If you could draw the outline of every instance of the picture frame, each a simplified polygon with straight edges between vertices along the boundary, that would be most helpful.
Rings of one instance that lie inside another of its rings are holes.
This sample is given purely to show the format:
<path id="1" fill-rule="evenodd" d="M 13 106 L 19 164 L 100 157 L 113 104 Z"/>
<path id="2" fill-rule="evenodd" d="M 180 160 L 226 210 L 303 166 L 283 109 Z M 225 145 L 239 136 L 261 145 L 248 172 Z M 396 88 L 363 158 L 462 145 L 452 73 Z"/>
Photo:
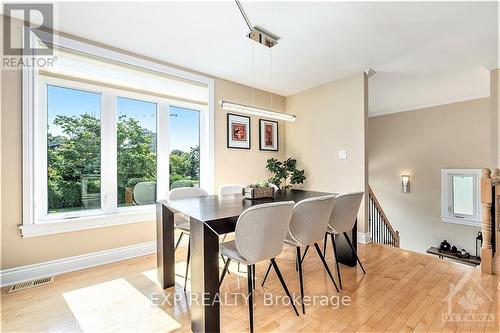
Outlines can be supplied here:
<path id="1" fill-rule="evenodd" d="M 277 121 L 273 121 L 264 119 L 259 119 L 259 149 L 263 151 L 279 151 L 279 124 Z"/>
<path id="2" fill-rule="evenodd" d="M 251 149 L 251 121 L 250 117 L 227 113 L 227 148 L 240 149 Z"/>

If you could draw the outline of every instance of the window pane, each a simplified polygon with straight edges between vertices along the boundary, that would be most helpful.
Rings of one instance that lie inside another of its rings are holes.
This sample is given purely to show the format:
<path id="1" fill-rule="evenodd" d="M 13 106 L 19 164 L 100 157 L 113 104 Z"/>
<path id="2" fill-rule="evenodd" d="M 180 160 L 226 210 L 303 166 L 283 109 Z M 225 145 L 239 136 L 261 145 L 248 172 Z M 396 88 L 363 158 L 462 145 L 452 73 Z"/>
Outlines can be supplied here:
<path id="1" fill-rule="evenodd" d="M 463 215 L 474 215 L 474 180 L 472 176 L 452 176 L 453 180 L 452 187 L 453 185 L 453 213 Z"/>
<path id="2" fill-rule="evenodd" d="M 117 128 L 117 196 L 118 206 L 128 206 L 154 204 L 156 200 L 156 144 L 157 140 L 156 129 L 156 118 L 157 104 L 149 102 L 120 97 L 117 97 L 117 113 L 118 117 Z"/>
<path id="3" fill-rule="evenodd" d="M 101 207 L 101 187 L 100 183 L 101 171 L 100 153 L 101 147 L 100 131 L 101 133 L 100 116 L 101 94 L 48 85 L 47 90 L 48 134 L 47 140 L 48 146 L 47 150 L 48 174 L 48 213 L 80 210 L 97 209 Z"/>
<path id="4" fill-rule="evenodd" d="M 200 111 L 171 106 L 170 109 L 170 127 L 169 131 L 170 141 L 170 183 L 170 189 L 182 187 L 199 187 L 200 163 L 200 146 L 199 142 L 200 136 Z"/>

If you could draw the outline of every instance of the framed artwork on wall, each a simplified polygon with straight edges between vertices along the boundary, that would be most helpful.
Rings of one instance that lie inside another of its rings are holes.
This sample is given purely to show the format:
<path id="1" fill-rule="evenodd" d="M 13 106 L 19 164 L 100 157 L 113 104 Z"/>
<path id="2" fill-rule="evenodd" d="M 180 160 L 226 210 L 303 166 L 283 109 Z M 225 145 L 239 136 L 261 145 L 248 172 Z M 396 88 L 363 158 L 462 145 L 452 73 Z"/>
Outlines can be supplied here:
<path id="1" fill-rule="evenodd" d="M 227 148 L 246 149 L 251 149 L 251 132 L 250 117 L 227 113 Z"/>
<path id="2" fill-rule="evenodd" d="M 278 128 L 278 122 L 269 120 L 259 119 L 259 140 L 260 150 L 267 151 L 278 151 L 279 147 Z"/>

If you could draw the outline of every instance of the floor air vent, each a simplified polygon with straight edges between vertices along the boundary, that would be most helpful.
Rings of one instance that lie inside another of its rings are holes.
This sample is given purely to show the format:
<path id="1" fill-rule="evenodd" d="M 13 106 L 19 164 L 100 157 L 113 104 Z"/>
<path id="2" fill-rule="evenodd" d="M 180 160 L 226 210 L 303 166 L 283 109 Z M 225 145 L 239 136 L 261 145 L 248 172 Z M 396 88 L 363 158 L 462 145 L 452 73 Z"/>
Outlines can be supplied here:
<path id="1" fill-rule="evenodd" d="M 36 287 L 39 286 L 52 283 L 54 281 L 54 277 L 53 276 L 51 277 L 47 277 L 25 282 L 19 283 L 12 286 L 11 287 L 8 292 L 9 293 Z"/>

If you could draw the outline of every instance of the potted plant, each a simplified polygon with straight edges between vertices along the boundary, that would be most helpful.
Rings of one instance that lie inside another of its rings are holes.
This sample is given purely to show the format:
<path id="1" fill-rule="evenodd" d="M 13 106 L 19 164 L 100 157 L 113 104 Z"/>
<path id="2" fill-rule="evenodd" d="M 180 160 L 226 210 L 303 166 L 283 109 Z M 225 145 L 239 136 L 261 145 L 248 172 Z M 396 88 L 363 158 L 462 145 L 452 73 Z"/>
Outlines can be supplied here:
<path id="1" fill-rule="evenodd" d="M 299 170 L 296 165 L 297 163 L 296 159 L 290 158 L 283 161 L 279 161 L 275 158 L 267 159 L 266 169 L 274 175 L 268 181 L 282 189 L 292 188 L 291 187 L 296 184 L 303 184 L 304 180 L 306 180 L 306 176 L 304 174 L 304 170 Z"/>
<path id="2" fill-rule="evenodd" d="M 244 198 L 249 199 L 256 199 L 269 198 L 273 197 L 274 193 L 274 188 L 270 185 L 268 181 L 260 181 L 255 184 L 251 184 L 243 188 L 242 195 L 243 193 Z"/>

